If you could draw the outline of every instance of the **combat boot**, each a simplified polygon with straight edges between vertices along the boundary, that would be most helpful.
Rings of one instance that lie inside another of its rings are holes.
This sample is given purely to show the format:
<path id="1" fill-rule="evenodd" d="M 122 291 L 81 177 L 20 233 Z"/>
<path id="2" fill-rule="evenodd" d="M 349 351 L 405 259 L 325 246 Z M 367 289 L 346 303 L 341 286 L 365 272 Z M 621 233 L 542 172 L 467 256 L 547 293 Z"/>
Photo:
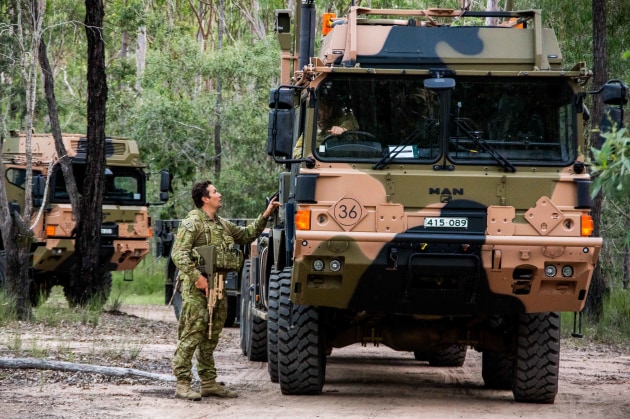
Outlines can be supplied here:
<path id="1" fill-rule="evenodd" d="M 197 401 L 201 400 L 201 394 L 193 390 L 190 385 L 190 382 L 178 381 L 176 387 L 175 398 L 179 398 L 188 400 L 193 401 Z"/>
<path id="2" fill-rule="evenodd" d="M 201 397 L 210 397 L 231 398 L 235 398 L 239 396 L 236 392 L 228 390 L 224 386 L 214 381 L 208 382 L 202 382 L 201 389 Z"/>

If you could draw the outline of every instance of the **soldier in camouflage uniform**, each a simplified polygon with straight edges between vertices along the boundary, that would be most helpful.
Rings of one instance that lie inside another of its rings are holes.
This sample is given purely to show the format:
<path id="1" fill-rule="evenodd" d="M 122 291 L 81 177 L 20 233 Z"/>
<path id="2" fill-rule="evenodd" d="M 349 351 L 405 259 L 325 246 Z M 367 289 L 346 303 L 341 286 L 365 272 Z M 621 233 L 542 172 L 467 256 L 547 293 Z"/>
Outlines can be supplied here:
<path id="1" fill-rule="evenodd" d="M 228 269 L 239 269 L 233 265 L 242 263 L 242 258 L 235 262 L 232 246 L 236 243 L 245 245 L 253 241 L 265 229 L 266 221 L 280 204 L 274 198 L 269 204 L 265 211 L 251 224 L 246 227 L 238 226 L 218 216 L 217 212 L 221 205 L 221 195 L 210 181 L 200 181 L 193 186 L 192 196 L 196 209 L 191 211 L 180 224 L 172 251 L 172 260 L 179 270 L 183 303 L 178 326 L 178 342 L 172 363 L 177 382 L 175 397 L 191 400 L 199 400 L 203 397 L 211 396 L 232 398 L 238 395 L 216 382 L 217 375 L 214 363 L 213 352 L 217 345 L 227 313 L 226 295 L 219 299 L 213 310 L 212 319 L 209 319 L 208 302 L 208 280 L 200 270 L 204 263 L 194 249 L 198 246 L 215 245 L 217 260 L 215 271 L 220 273 Z M 201 383 L 201 393 L 195 391 L 190 387 L 191 379 L 192 357 L 197 350 L 197 368 Z M 211 336 L 208 336 L 209 321 L 213 321 Z"/>

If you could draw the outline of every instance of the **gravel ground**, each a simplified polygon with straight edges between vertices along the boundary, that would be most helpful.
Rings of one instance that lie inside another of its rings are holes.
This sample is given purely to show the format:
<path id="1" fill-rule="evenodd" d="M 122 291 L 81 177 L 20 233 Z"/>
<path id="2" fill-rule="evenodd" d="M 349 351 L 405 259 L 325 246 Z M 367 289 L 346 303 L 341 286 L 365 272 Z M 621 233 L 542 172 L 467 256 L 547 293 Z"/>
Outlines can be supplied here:
<path id="1" fill-rule="evenodd" d="M 364 347 L 357 345 L 335 350 L 328 359 L 324 389 L 321 396 L 283 396 L 277 384 L 269 381 L 266 363 L 247 361 L 239 348 L 239 328 L 226 328 L 215 355 L 220 380 L 240 394 L 238 399 L 205 398 L 197 403 L 173 398 L 174 386 L 172 381 L 131 376 L 119 377 L 96 373 L 0 368 L 0 415 L 3 419 L 32 418 L 217 418 L 349 418 L 507 418 L 576 418 L 581 417 L 613 419 L 630 417 L 630 349 L 626 344 L 615 347 L 563 340 L 561 354 L 559 393 L 553 406 L 514 403 L 511 392 L 485 389 L 481 377 L 481 354 L 469 349 L 465 365 L 460 368 L 436 368 L 414 360 L 412 354 L 397 352 L 385 347 Z M 36 358 L 105 367 L 130 368 L 172 378 L 170 365 L 176 342 L 176 324 L 171 307 L 161 306 L 123 306 L 118 313 L 103 313 L 95 327 L 75 322 L 51 326 L 29 323 L 13 323 L 0 326 L 0 358 Z"/>

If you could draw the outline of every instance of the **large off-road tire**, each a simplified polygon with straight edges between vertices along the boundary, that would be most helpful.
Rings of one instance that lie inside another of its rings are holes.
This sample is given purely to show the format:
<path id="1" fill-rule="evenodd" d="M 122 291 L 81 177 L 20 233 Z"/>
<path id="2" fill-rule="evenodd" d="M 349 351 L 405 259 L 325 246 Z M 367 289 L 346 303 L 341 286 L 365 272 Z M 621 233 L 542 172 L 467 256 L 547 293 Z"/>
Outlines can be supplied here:
<path id="1" fill-rule="evenodd" d="M 251 262 L 249 260 L 245 262 L 242 272 L 241 285 L 242 298 L 241 321 L 240 332 L 241 330 L 241 348 L 249 361 L 263 362 L 267 362 L 267 327 L 266 320 L 258 317 L 252 312 L 252 302 L 250 292 L 249 278 L 251 266 Z"/>
<path id="2" fill-rule="evenodd" d="M 560 342 L 560 318 L 559 313 L 552 312 L 548 313 L 520 314 L 519 318 L 515 368 L 512 389 L 516 402 L 539 403 L 550 404 L 554 402 L 558 389 Z"/>
<path id="3" fill-rule="evenodd" d="M 509 390 L 512 388 L 512 384 L 514 372 L 514 357 L 507 353 L 502 353 L 486 351 L 483 351 L 482 356 L 482 377 L 486 388 L 502 390 Z"/>
<path id="4" fill-rule="evenodd" d="M 503 352 L 496 352 L 484 350 L 482 354 L 482 377 L 487 388 L 502 390 L 511 390 L 513 381 L 515 360 L 514 354 L 510 349 Z M 493 315 L 488 318 L 488 324 L 489 330 L 498 335 L 506 337 L 510 340 L 515 335 L 518 316 L 515 317 L 511 316 Z"/>
<path id="5" fill-rule="evenodd" d="M 320 314 L 317 307 L 304 305 L 293 305 L 290 301 L 290 290 L 291 282 L 290 277 L 282 277 L 280 281 L 280 298 L 278 322 L 278 377 L 282 393 L 286 395 L 310 395 L 321 394 L 325 376 L 326 356 L 325 357 L 324 339 L 321 334 L 320 321 Z"/>
<path id="6" fill-rule="evenodd" d="M 251 261 L 246 260 L 243 267 L 241 281 L 241 295 L 240 318 L 240 328 L 239 332 L 240 338 L 240 347 L 243 355 L 247 356 L 248 349 L 246 344 L 250 341 L 251 325 L 249 320 L 249 316 L 251 312 L 249 308 L 250 303 L 249 280 L 249 274 L 251 267 Z"/>
<path id="7" fill-rule="evenodd" d="M 291 275 L 291 269 L 286 269 L 281 273 L 276 270 L 274 265 L 271 272 L 269 282 L 268 312 L 267 329 L 267 366 L 269 375 L 271 382 L 278 383 L 278 318 L 280 294 L 280 283 L 281 277 L 290 279 Z"/>
<path id="8" fill-rule="evenodd" d="M 105 271 L 100 273 L 100 280 L 98 284 L 94 284 L 94 286 L 86 287 L 83 281 L 78 281 L 72 273 L 69 283 L 64 286 L 64 294 L 70 307 L 75 307 L 79 306 L 84 307 L 92 303 L 101 304 L 101 305 L 105 304 L 111 292 L 112 284 L 112 273 L 109 271 Z"/>
<path id="9" fill-rule="evenodd" d="M 454 344 L 440 349 L 431 351 L 428 356 L 429 365 L 439 367 L 462 367 L 465 361 L 467 352 L 467 346 L 465 345 Z"/>

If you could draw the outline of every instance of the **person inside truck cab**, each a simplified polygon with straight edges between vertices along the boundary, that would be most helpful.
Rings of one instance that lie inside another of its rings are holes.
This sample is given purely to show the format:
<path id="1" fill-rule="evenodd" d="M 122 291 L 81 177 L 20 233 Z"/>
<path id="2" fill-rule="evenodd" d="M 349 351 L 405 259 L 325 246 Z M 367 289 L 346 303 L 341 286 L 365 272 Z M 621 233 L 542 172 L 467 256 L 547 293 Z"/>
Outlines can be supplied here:
<path id="1" fill-rule="evenodd" d="M 317 121 L 316 146 L 319 146 L 328 136 L 338 136 L 348 131 L 358 130 L 359 126 L 357 121 L 353 114 L 349 111 L 344 111 L 341 106 L 336 105 L 325 98 L 321 97 L 318 102 Z M 296 142 L 293 154 L 294 159 L 303 157 L 303 139 L 301 135 Z"/>

